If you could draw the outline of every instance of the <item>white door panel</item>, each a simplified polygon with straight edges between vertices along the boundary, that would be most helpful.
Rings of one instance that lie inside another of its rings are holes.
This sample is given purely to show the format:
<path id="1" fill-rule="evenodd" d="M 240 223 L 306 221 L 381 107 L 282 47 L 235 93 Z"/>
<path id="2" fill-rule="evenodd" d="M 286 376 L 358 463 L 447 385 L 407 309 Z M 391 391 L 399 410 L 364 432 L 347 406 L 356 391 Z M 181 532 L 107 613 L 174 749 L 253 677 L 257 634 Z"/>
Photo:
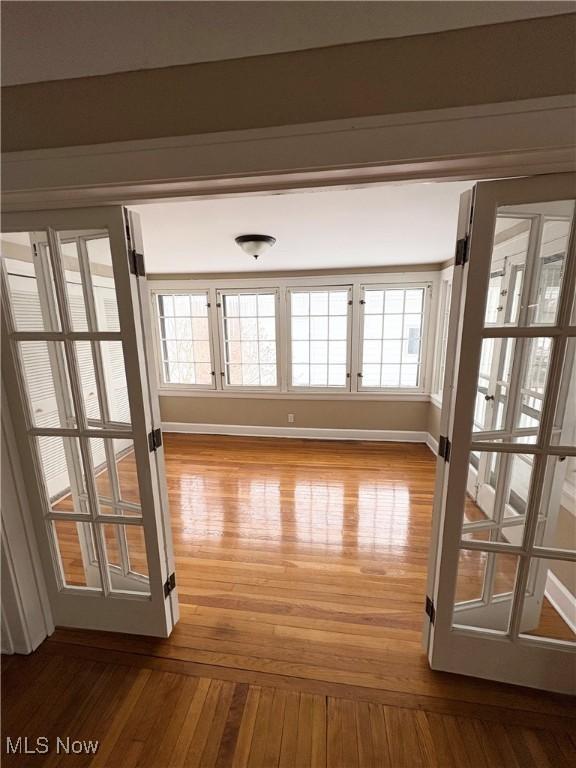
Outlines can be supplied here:
<path id="1" fill-rule="evenodd" d="M 455 285 L 460 272 L 463 298 L 459 312 L 451 313 L 447 360 L 453 360 L 453 386 L 444 388 L 442 433 L 450 453 L 440 460 L 432 529 L 437 531 L 437 548 L 429 575 L 428 618 L 425 635 L 432 668 L 576 694 L 576 543 L 558 537 L 560 515 L 569 514 L 570 463 L 576 460 L 576 427 L 575 380 L 576 334 L 574 221 L 576 176 L 569 174 L 499 182 L 483 182 L 475 186 L 473 213 L 467 232 L 468 260 L 455 267 Z M 551 581 L 560 584 L 562 606 L 549 588 Z M 462 200 L 462 211 L 468 211 L 469 199 Z"/>
<path id="2" fill-rule="evenodd" d="M 122 208 L 109 208 L 15 214 L 4 217 L 2 239 L 3 265 L 3 320 L 20 393 L 11 392 L 20 430 L 28 435 L 30 486 L 36 528 L 56 625 L 166 636 L 177 619 L 177 600 L 173 585 L 173 561 L 166 489 L 158 470 L 158 449 L 148 438 L 159 426 L 157 395 L 149 380 L 147 341 L 142 322 L 141 296 L 137 283 L 143 279 L 131 273 L 131 236 L 139 221 L 132 219 L 129 227 Z"/>

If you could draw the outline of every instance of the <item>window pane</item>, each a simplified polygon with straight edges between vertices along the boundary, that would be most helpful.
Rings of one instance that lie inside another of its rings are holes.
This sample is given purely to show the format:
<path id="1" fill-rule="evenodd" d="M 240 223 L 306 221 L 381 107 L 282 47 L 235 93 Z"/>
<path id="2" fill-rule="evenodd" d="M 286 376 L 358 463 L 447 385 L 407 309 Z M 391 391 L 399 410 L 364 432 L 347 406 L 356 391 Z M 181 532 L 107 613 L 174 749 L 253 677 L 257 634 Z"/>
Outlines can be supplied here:
<path id="1" fill-rule="evenodd" d="M 348 345 L 349 289 L 297 291 L 290 292 L 292 355 L 291 386 L 322 387 L 346 387 L 348 383 L 347 371 Z"/>
<path id="2" fill-rule="evenodd" d="M 412 388 L 419 387 L 422 344 L 421 343 L 424 305 L 424 288 L 400 288 L 378 289 L 364 288 L 363 349 L 361 387 L 366 388 L 396 388 L 401 387 Z"/>
<path id="3" fill-rule="evenodd" d="M 200 294 L 162 294 L 157 296 L 163 378 L 165 383 L 185 384 L 200 386 L 212 386 L 213 382 L 209 330 L 208 307 L 208 298 L 206 293 Z M 234 338 L 239 338 L 239 320 L 227 322 L 236 324 L 231 328 Z"/>
<path id="4" fill-rule="evenodd" d="M 237 294 L 229 293 L 221 294 L 222 325 L 224 338 L 224 353 L 226 377 L 225 381 L 228 386 L 247 387 L 273 387 L 277 385 L 276 361 L 277 357 L 276 334 L 276 292 L 255 294 L 243 293 Z"/>
<path id="5" fill-rule="evenodd" d="M 548 456 L 546 460 L 546 468 L 540 504 L 539 517 L 536 532 L 534 546 L 569 552 L 576 552 L 576 457 L 570 456 Z"/>
<path id="6" fill-rule="evenodd" d="M 105 506 L 112 508 L 115 514 L 125 514 L 123 507 L 139 507 L 140 499 L 138 479 L 133 440 L 89 438 L 91 460 L 99 501 Z"/>
<path id="7" fill-rule="evenodd" d="M 49 250 L 46 232 L 21 232 L 19 233 L 4 233 L 0 234 L 1 254 L 6 270 L 10 307 L 15 330 L 20 331 L 60 331 L 60 322 Z"/>

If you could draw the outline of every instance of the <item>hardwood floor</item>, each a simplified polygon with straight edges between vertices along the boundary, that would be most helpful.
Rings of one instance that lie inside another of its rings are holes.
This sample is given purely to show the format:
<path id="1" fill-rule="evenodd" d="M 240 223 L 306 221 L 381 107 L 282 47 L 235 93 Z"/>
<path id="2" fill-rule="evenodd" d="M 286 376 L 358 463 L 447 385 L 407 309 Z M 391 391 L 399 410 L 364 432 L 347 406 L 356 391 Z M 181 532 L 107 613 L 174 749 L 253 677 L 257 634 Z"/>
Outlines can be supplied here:
<path id="1" fill-rule="evenodd" d="M 181 620 L 168 640 L 59 629 L 31 658 L 10 658 L 5 671 L 4 733 L 66 732 L 74 738 L 100 738 L 104 741 L 95 762 L 76 760 L 83 765 L 225 766 L 229 765 L 336 766 L 557 766 L 575 764 L 576 709 L 566 697 L 430 671 L 420 640 L 422 626 L 435 460 L 424 445 L 333 442 L 165 435 L 167 471 L 175 549 Z"/>

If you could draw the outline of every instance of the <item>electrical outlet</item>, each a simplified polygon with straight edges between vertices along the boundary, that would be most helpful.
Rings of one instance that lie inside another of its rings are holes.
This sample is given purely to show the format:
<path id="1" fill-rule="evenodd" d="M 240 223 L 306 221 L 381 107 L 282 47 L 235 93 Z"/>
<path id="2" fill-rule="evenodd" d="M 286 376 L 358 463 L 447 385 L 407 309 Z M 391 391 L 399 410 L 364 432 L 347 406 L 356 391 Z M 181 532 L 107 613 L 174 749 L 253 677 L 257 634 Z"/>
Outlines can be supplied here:
<path id="1" fill-rule="evenodd" d="M 294 423 L 295 419 L 295 415 L 293 413 L 289 413 L 288 416 L 288 423 Z"/>

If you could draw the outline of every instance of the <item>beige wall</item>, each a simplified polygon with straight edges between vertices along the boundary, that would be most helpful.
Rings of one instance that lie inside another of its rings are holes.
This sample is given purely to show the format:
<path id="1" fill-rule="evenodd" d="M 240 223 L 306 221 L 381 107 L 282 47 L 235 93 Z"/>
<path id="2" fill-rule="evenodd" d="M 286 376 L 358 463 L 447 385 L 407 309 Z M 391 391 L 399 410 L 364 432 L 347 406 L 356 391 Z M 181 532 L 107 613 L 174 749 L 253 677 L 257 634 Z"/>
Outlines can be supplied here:
<path id="1" fill-rule="evenodd" d="M 427 430 L 435 440 L 439 440 L 440 430 L 440 424 L 441 408 L 430 402 L 428 411 Z"/>
<path id="2" fill-rule="evenodd" d="M 427 431 L 429 402 L 338 400 L 275 399 L 262 397 L 257 399 L 217 397 L 196 397 L 177 396 L 160 398 L 161 417 L 163 422 L 173 422 L 236 425 L 293 427 L 306 428 L 396 430 Z M 293 425 L 288 423 L 288 413 L 293 413 L 296 417 Z"/>
<path id="3" fill-rule="evenodd" d="M 555 546 L 559 548 L 572 549 L 576 546 L 576 516 L 575 511 L 571 512 L 565 508 L 561 506 L 557 521 L 555 536 Z M 566 561 L 555 561 L 551 569 L 556 576 L 576 598 L 576 568 L 574 564 Z"/>
<path id="4" fill-rule="evenodd" d="M 576 90 L 574 55 L 576 39 L 575 14 L 565 15 L 395 39 L 379 40 L 289 53 L 15 86 L 3 89 L 2 136 L 3 151 L 69 146 L 254 128 L 503 102 L 568 94 Z"/>

